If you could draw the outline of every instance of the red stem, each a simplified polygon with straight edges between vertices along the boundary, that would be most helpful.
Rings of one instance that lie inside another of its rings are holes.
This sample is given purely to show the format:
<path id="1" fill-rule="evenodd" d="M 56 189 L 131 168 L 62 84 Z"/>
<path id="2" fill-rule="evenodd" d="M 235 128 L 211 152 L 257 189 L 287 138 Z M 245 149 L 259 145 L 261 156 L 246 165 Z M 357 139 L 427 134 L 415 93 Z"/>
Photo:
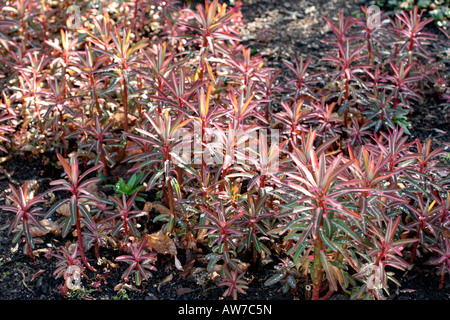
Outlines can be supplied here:
<path id="1" fill-rule="evenodd" d="M 88 269 L 94 272 L 98 271 L 90 265 L 87 260 L 85 253 L 82 236 L 81 227 L 81 220 L 79 210 L 77 204 L 76 211 L 76 225 L 78 244 L 82 261 Z M 78 200 L 77 198 L 77 202 L 78 204 Z"/>

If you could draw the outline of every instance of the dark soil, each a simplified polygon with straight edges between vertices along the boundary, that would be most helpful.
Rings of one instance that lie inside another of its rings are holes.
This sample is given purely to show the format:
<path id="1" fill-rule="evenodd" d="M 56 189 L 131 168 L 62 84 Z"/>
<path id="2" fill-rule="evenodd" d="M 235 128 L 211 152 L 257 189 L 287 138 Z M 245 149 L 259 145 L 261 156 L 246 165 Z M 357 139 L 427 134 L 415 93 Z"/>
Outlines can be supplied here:
<path id="1" fill-rule="evenodd" d="M 321 16 L 334 17 L 340 8 L 346 15 L 358 11 L 361 4 L 354 1 L 261 0 L 246 1 L 242 9 L 247 26 L 241 31 L 245 45 L 254 48 L 256 54 L 261 54 L 266 61 L 267 66 L 283 69 L 282 76 L 288 74 L 282 64 L 282 59 L 291 59 L 295 56 L 314 57 L 312 67 L 316 69 L 328 47 L 320 41 L 331 34 Z M 58 237 L 45 238 L 37 247 L 40 257 L 33 261 L 22 252 L 22 246 L 11 245 L 11 238 L 5 226 L 10 220 L 12 216 L 3 212 L 0 216 L 0 300 L 55 300 L 64 299 L 59 289 L 64 280 L 54 278 L 55 260 L 47 260 L 44 255 L 50 245 L 58 245 Z M 220 299 L 223 289 L 210 281 L 206 281 L 202 268 L 206 267 L 202 260 L 202 252 L 194 253 L 187 250 L 179 250 L 178 257 L 186 269 L 191 261 L 191 270 L 197 269 L 198 273 L 186 275 L 175 268 L 172 257 L 159 254 L 156 266 L 158 270 L 149 281 L 145 281 L 138 289 L 130 285 L 124 287 L 127 297 L 132 300 L 215 300 Z M 450 298 L 450 280 L 447 276 L 443 290 L 437 290 L 440 279 L 435 269 L 423 263 L 417 263 L 410 271 L 404 272 L 395 271 L 401 287 L 391 283 L 390 300 L 446 300 Z M 48 188 L 50 179 L 59 178 L 60 171 L 52 166 L 44 157 L 33 155 L 18 155 L 0 165 L 9 176 L 2 174 L 0 179 L 0 190 L 7 190 L 9 183 L 21 185 L 25 180 L 37 180 L 41 192 Z M 416 107 L 410 119 L 412 126 L 412 135 L 423 142 L 430 137 L 433 141 L 433 146 L 450 146 L 449 123 L 450 111 L 432 101 L 423 104 Z M 238 299 L 267 300 L 305 299 L 305 285 L 301 282 L 296 293 L 283 293 L 278 285 L 267 287 L 263 284 L 271 275 L 274 266 L 278 261 L 274 255 L 271 260 L 260 261 L 254 266 L 250 266 L 247 279 L 250 283 L 247 295 L 240 295 Z M 106 300 L 126 298 L 116 287 L 121 281 L 120 277 L 124 269 L 124 264 L 116 268 L 96 265 L 98 276 L 88 271 L 83 281 L 84 290 L 72 295 L 69 299 L 89 299 Z M 99 252 L 103 257 L 111 262 L 120 252 L 104 249 Z M 342 300 L 348 298 L 344 295 L 336 293 L 331 299 Z M 87 254 L 89 261 L 96 261 L 91 251 Z M 442 56 L 450 52 L 443 52 L 442 48 L 434 48 Z M 423 262 L 427 258 L 424 252 Z"/>

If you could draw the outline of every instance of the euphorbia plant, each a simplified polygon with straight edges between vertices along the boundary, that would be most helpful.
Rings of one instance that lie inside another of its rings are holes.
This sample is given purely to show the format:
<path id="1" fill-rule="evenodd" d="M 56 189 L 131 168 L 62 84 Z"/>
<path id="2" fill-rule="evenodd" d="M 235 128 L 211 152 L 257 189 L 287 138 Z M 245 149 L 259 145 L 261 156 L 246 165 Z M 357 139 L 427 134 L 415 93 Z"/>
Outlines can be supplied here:
<path id="1" fill-rule="evenodd" d="M 116 194 L 114 197 L 110 195 L 109 200 L 114 204 L 114 209 L 111 213 L 107 220 L 116 220 L 114 228 L 112 232 L 112 236 L 117 236 L 122 229 L 124 229 L 125 236 L 123 242 L 123 243 L 127 243 L 130 236 L 134 236 L 135 238 L 139 238 L 142 236 L 136 228 L 135 216 L 141 212 L 133 208 L 135 201 L 138 192 L 135 192 L 132 196 L 127 199 L 127 197 L 124 193 L 120 196 Z"/>
<path id="2" fill-rule="evenodd" d="M 425 42 L 436 39 L 436 35 L 428 32 L 424 32 L 423 30 L 426 25 L 434 20 L 431 18 L 422 20 L 423 11 L 420 13 L 416 5 L 413 10 L 409 11 L 409 14 L 404 11 L 395 15 L 395 18 L 401 21 L 406 27 L 397 30 L 400 36 L 400 39 L 404 41 L 403 45 L 400 47 L 399 52 L 402 52 L 408 56 L 408 65 L 412 64 L 413 55 L 419 55 L 429 59 L 430 55 L 424 47 Z"/>
<path id="3" fill-rule="evenodd" d="M 223 51 L 225 46 L 222 44 L 228 40 L 240 41 L 237 30 L 230 27 L 229 23 L 237 14 L 231 11 L 220 10 L 218 0 L 213 0 L 212 3 L 205 1 L 205 6 L 198 5 L 196 11 L 189 9 L 184 9 L 191 16 L 193 21 L 180 21 L 179 24 L 188 28 L 190 32 L 183 35 L 183 38 L 186 38 L 196 42 L 200 47 L 200 64 L 198 69 L 199 73 L 199 79 L 202 81 L 207 68 L 207 55 L 210 51 L 215 57 L 218 53 L 218 51 Z M 227 26 L 226 30 L 223 28 Z"/>
<path id="4" fill-rule="evenodd" d="M 111 129 L 114 124 L 114 120 L 104 123 L 100 120 L 98 116 L 96 116 L 87 122 L 84 126 L 80 126 L 79 130 L 73 134 L 81 133 L 82 137 L 78 147 L 90 158 L 94 157 L 94 164 L 96 165 L 100 163 L 103 165 L 103 174 L 106 179 L 107 173 L 107 169 L 115 165 L 112 149 L 115 148 L 119 149 L 123 147 L 119 142 L 119 139 L 115 137 Z"/>
<path id="5" fill-rule="evenodd" d="M 124 113 L 123 131 L 128 133 L 129 117 L 129 88 L 131 79 L 131 75 L 133 75 L 132 70 L 139 63 L 140 51 L 148 45 L 147 39 L 143 39 L 136 43 L 131 42 L 131 27 L 127 30 L 122 30 L 122 36 L 118 28 L 114 28 L 114 31 L 111 35 L 114 46 L 111 52 L 95 47 L 94 50 L 101 52 L 110 58 L 114 62 L 102 70 L 100 68 L 99 72 L 107 72 L 114 71 L 116 77 L 120 80 L 121 88 L 123 113 Z"/>
<path id="6" fill-rule="evenodd" d="M 156 260 L 156 253 L 148 253 L 146 250 L 146 238 L 143 238 L 140 243 L 128 243 L 127 246 L 129 253 L 130 254 L 118 256 L 115 260 L 121 262 L 125 262 L 129 264 L 128 268 L 122 273 L 122 278 L 128 281 L 131 274 L 135 274 L 134 275 L 135 282 L 137 286 L 141 286 L 142 278 L 148 280 L 150 275 L 150 271 L 157 271 L 156 267 L 152 265 Z"/>
<path id="7" fill-rule="evenodd" d="M 314 299 L 329 297 L 341 288 L 353 298 L 383 298 L 391 276 L 389 267 L 408 268 L 400 254 L 412 252 L 410 263 L 416 263 L 416 253 L 427 247 L 442 275 L 448 271 L 448 179 L 442 178 L 435 161 L 444 150 L 431 148 L 431 142 L 408 142 L 408 114 L 419 100 L 439 91 L 436 100 L 448 99 L 445 89 L 445 78 L 424 48 L 431 36 L 423 33 L 428 22 L 416 10 L 397 14 L 390 23 L 383 17 L 382 24 L 372 29 L 367 21 L 338 13 L 337 22 L 325 19 L 335 37 L 324 41 L 333 51 L 327 57 L 336 68 L 329 74 L 309 58 L 300 57 L 282 65 L 292 77 L 286 79 L 278 69 L 264 68 L 264 58 L 241 44 L 238 29 L 242 24 L 239 0 L 234 7 L 214 1 L 206 1 L 192 10 L 178 7 L 175 0 L 134 1 L 122 2 L 120 9 L 109 17 L 107 1 L 102 4 L 103 13 L 88 9 L 83 12 L 83 25 L 75 31 L 61 31 L 49 25 L 49 4 L 42 3 L 40 20 L 37 0 L 26 0 L 0 4 L 1 77 L 5 80 L 4 101 L 0 115 L 0 139 L 6 142 L 1 150 L 13 154 L 10 145 L 26 156 L 31 146 L 34 155 L 47 154 L 63 139 L 66 154 L 75 149 L 84 166 L 101 163 L 81 174 L 76 157 L 70 162 L 57 155 L 67 178 L 52 182 L 53 190 L 64 192 L 47 214 L 61 213 L 63 240 L 72 232 L 78 243 L 61 247 L 55 275 L 62 275 L 69 265 L 88 266 L 86 251 L 93 247 L 99 259 L 99 248 L 116 247 L 118 237 L 129 253 L 116 259 L 129 264 L 123 275 L 125 279 L 135 273 L 138 286 L 154 267 L 156 255 L 148 253 L 150 237 L 140 237 L 161 221 L 167 222 L 161 231 L 175 236 L 175 242 L 195 255 L 204 250 L 207 259 L 206 272 L 219 271 L 225 296 L 235 299 L 251 285 L 245 277 L 247 252 L 253 250 L 253 262 L 270 253 L 279 255 L 282 260 L 266 284 L 281 283 L 284 291 L 296 292 L 300 277 L 304 276 Z M 25 233 L 25 248 L 29 252 L 41 197 L 32 208 L 25 191 L 11 188 L 13 204 L 5 209 L 17 214 L 12 223 L 18 240 Z M 127 139 L 126 159 L 132 167 L 128 175 L 114 177 L 115 148 L 119 135 Z M 138 200 L 149 201 L 160 215 L 138 228 Z M 92 191 L 99 178 L 88 179 L 88 175 L 102 174 L 117 183 L 112 190 Z M 147 199 L 144 189 L 162 189 L 167 210 L 155 203 L 160 199 Z M 53 5 L 55 25 L 64 24 L 66 18 L 58 15 L 67 3 Z M 192 149 L 191 132 L 199 135 Z M 20 126 L 14 137 L 10 136 L 16 126 Z M 101 14 L 92 19 L 92 11 Z M 277 129 L 282 133 L 278 142 Z"/>
<path id="8" fill-rule="evenodd" d="M 143 142 L 149 142 L 154 148 L 148 153 L 143 153 L 130 159 L 130 163 L 135 163 L 133 170 L 139 171 L 143 170 L 148 173 L 154 172 L 148 184 L 147 190 L 151 190 L 161 177 L 164 177 L 163 188 L 165 201 L 170 211 L 170 216 L 166 217 L 168 220 L 167 231 L 172 232 L 174 226 L 175 216 L 175 205 L 176 197 L 181 198 L 180 187 L 177 180 L 174 175 L 174 160 L 172 155 L 175 150 L 175 146 L 180 142 L 180 131 L 191 119 L 187 119 L 183 120 L 183 115 L 181 114 L 174 118 L 169 112 L 166 108 L 161 115 L 157 114 L 153 117 L 146 113 L 144 113 L 149 125 L 149 130 L 138 128 L 135 130 L 142 135 L 135 135 L 127 134 L 132 141 Z M 179 140 L 176 141 L 177 136 Z"/>
<path id="9" fill-rule="evenodd" d="M 383 227 L 384 222 L 379 223 L 370 223 L 369 230 L 369 235 L 371 238 L 371 250 L 367 251 L 368 262 L 367 266 L 371 266 L 373 273 L 367 272 L 367 268 L 361 268 L 355 278 L 368 276 L 373 283 L 367 282 L 362 286 L 354 293 L 356 298 L 361 298 L 365 295 L 368 294 L 379 299 L 384 299 L 383 291 L 389 293 L 387 289 L 388 288 L 387 281 L 389 279 L 394 280 L 384 269 L 388 266 L 403 270 L 409 268 L 409 264 L 401 258 L 403 249 L 408 245 L 418 240 L 414 239 L 399 239 L 397 235 L 399 230 L 399 225 L 401 220 L 401 216 L 397 216 L 395 220 L 389 219 Z"/>
<path id="10" fill-rule="evenodd" d="M 95 106 L 97 113 L 98 118 L 103 116 L 103 111 L 100 104 L 100 99 L 98 87 L 102 80 L 102 74 L 97 72 L 102 65 L 109 57 L 105 54 L 98 56 L 96 56 L 92 49 L 90 45 L 85 45 L 85 50 L 83 54 L 78 53 L 76 58 L 74 58 L 70 66 L 70 70 L 75 70 L 80 77 L 80 79 L 84 84 L 84 89 L 91 94 L 90 106 Z M 90 107 L 90 112 L 92 115 L 92 108 Z"/>
<path id="11" fill-rule="evenodd" d="M 360 216 L 345 206 L 338 198 L 349 191 L 349 184 L 343 180 L 342 174 L 352 165 L 353 161 L 344 159 L 340 154 L 328 164 L 326 156 L 322 153 L 319 158 L 311 147 L 309 162 L 303 162 L 294 152 L 290 154 L 295 171 L 289 170 L 283 172 L 287 179 L 280 180 L 280 174 L 274 175 L 272 179 L 289 190 L 298 194 L 298 200 L 292 204 L 292 222 L 287 225 L 286 229 L 291 231 L 289 239 L 299 239 L 289 252 L 294 256 L 294 263 L 297 263 L 308 242 L 313 246 L 312 267 L 310 272 L 313 288 L 312 299 L 319 299 L 320 291 L 323 284 L 325 269 L 328 279 L 332 280 L 333 274 L 331 270 L 331 264 L 326 253 L 330 250 L 334 252 L 339 250 L 340 246 L 334 243 L 332 239 L 333 233 L 333 224 L 345 225 L 347 221 L 361 220 Z M 331 280 L 329 293 L 337 288 L 331 288 Z M 352 188 L 355 192 L 358 188 Z"/>
<path id="12" fill-rule="evenodd" d="M 227 290 L 223 294 L 233 296 L 236 300 L 238 292 L 245 293 L 246 285 L 245 281 L 241 280 L 243 273 L 239 266 L 239 262 L 236 258 L 238 249 L 236 245 L 236 241 L 243 233 L 237 222 L 243 217 L 243 212 L 235 213 L 233 206 L 225 206 L 222 200 L 207 207 L 203 206 L 200 207 L 205 216 L 205 224 L 200 224 L 197 228 L 201 230 L 207 230 L 206 236 L 208 240 L 208 244 L 212 251 L 205 258 L 209 260 L 207 270 L 211 272 L 216 266 L 219 266 L 222 279 L 220 285 L 228 286 Z M 221 261 L 223 261 L 223 265 L 217 265 Z"/>
<path id="13" fill-rule="evenodd" d="M 94 201 L 98 200 L 88 189 L 90 186 L 99 182 L 101 178 L 95 177 L 83 181 L 90 174 L 103 167 L 103 164 L 99 164 L 90 168 L 83 173 L 80 173 L 78 162 L 76 157 L 71 157 L 70 163 L 67 162 L 62 155 L 58 154 L 57 155 L 59 162 L 62 166 L 64 171 L 67 176 L 67 180 L 63 179 L 52 181 L 49 185 L 55 186 L 48 192 L 63 191 L 70 193 L 68 197 L 59 201 L 48 210 L 47 216 L 51 215 L 64 204 L 69 204 L 69 215 L 64 224 L 62 231 L 63 238 L 67 235 L 74 223 L 76 226 L 78 245 L 82 261 L 89 270 L 96 271 L 87 261 L 83 242 L 83 236 L 81 223 L 82 217 L 87 220 L 92 219 L 87 209 L 83 203 L 90 199 Z"/>
<path id="14" fill-rule="evenodd" d="M 285 60 L 283 61 L 284 65 L 294 73 L 295 78 L 287 81 L 286 86 L 294 85 L 295 91 L 293 99 L 297 102 L 303 99 L 310 98 L 313 91 L 312 86 L 315 81 L 312 75 L 308 73 L 308 69 L 311 62 L 312 58 L 308 58 L 305 62 L 301 56 L 300 61 L 296 58 L 294 58 L 294 63 Z"/>
<path id="15" fill-rule="evenodd" d="M 438 272 L 440 275 L 440 283 L 438 289 L 441 290 L 444 284 L 445 275 L 450 273 L 450 239 L 445 236 L 439 239 L 438 246 L 430 248 L 432 251 L 438 255 L 430 260 L 430 264 L 436 265 L 438 268 Z"/>
<path id="16" fill-rule="evenodd" d="M 15 205 L 4 205 L 0 206 L 0 209 L 10 212 L 14 212 L 15 216 L 9 227 L 9 232 L 15 231 L 15 235 L 13 239 L 13 243 L 17 243 L 23 234 L 25 238 L 26 248 L 28 255 L 32 258 L 34 257 L 32 251 L 34 247 L 33 234 L 32 227 L 42 230 L 45 234 L 46 230 L 41 224 L 39 218 L 43 214 L 39 211 L 43 209 L 37 205 L 46 202 L 43 198 L 44 194 L 34 195 L 30 191 L 26 180 L 23 185 L 17 189 L 12 185 L 10 183 L 9 188 L 11 189 L 12 195 L 7 195 L 7 198 Z"/>

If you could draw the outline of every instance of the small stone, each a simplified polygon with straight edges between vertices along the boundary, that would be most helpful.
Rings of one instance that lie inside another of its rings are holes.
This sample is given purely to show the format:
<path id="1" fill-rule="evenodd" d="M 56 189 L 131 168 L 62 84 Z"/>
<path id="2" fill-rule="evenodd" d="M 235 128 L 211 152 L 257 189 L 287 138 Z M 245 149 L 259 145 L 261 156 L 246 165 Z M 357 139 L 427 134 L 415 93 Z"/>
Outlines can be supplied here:
<path id="1" fill-rule="evenodd" d="M 268 255 L 266 256 L 262 259 L 260 260 L 260 264 L 263 266 L 265 266 L 273 262 L 274 260 Z"/>
<path id="2" fill-rule="evenodd" d="M 158 299 L 154 294 L 150 293 L 148 293 L 148 295 L 143 299 L 146 300 L 158 300 Z"/>
<path id="3" fill-rule="evenodd" d="M 307 14 L 311 14 L 310 13 L 316 12 L 316 8 L 315 6 L 311 6 L 309 7 L 305 10 L 306 15 Z"/>

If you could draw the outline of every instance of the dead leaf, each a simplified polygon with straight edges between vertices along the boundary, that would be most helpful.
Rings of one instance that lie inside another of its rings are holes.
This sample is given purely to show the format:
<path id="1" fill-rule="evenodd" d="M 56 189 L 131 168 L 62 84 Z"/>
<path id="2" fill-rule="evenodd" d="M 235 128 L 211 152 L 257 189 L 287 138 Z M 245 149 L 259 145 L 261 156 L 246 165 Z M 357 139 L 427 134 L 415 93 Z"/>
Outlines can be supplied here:
<path id="1" fill-rule="evenodd" d="M 171 274 L 169 275 L 159 283 L 157 289 L 159 293 L 160 291 L 161 286 L 173 280 L 173 274 Z"/>
<path id="2" fill-rule="evenodd" d="M 10 155 L 8 155 L 4 157 L 0 157 L 0 164 L 1 164 L 8 161 L 12 158 L 12 155 L 8 154 Z"/>
<path id="3" fill-rule="evenodd" d="M 114 114 L 114 119 L 119 123 L 123 123 L 125 118 L 125 114 L 122 112 L 118 112 Z M 131 125 L 136 121 L 137 117 L 130 114 L 128 114 L 128 124 Z"/>
<path id="4" fill-rule="evenodd" d="M 42 254 L 44 254 L 45 257 L 50 251 L 51 253 L 51 250 L 47 248 L 42 248 L 34 250 L 33 251 L 33 255 L 37 257 L 38 257 Z"/>
<path id="5" fill-rule="evenodd" d="M 110 246 L 111 244 L 111 247 L 116 248 L 119 246 L 115 239 L 109 236 L 107 236 L 107 241 Z"/>
<path id="6" fill-rule="evenodd" d="M 112 268 L 116 269 L 120 267 L 119 265 L 111 261 L 104 257 L 102 257 L 100 261 L 99 265 L 104 264 L 105 264 Z"/>
<path id="7" fill-rule="evenodd" d="M 180 242 L 179 245 L 181 249 L 192 249 L 196 251 L 197 249 L 197 244 L 196 240 L 191 232 L 188 232 L 185 237 L 181 238 L 179 242 Z"/>
<path id="8" fill-rule="evenodd" d="M 86 189 L 92 194 L 93 194 L 97 195 L 98 193 L 98 185 L 94 183 L 93 184 L 89 184 Z"/>
<path id="9" fill-rule="evenodd" d="M 36 179 L 33 179 L 25 181 L 28 183 L 28 189 L 29 191 L 33 191 L 34 192 L 38 190 L 39 186 L 39 185 Z"/>
<path id="10" fill-rule="evenodd" d="M 175 261 L 175 265 L 176 267 L 179 271 L 183 271 L 183 267 L 182 267 L 181 263 L 177 257 L 176 253 L 174 257 Z"/>
<path id="11" fill-rule="evenodd" d="M 402 238 L 400 239 L 407 239 L 411 238 L 414 234 L 415 232 L 410 230 L 409 231 L 405 231 L 401 233 L 400 237 Z"/>
<path id="12" fill-rule="evenodd" d="M 42 226 L 50 233 L 54 234 L 58 234 L 60 232 L 60 228 L 59 224 L 51 220 L 47 219 L 44 219 L 40 221 Z"/>
<path id="13" fill-rule="evenodd" d="M 66 203 L 62 205 L 55 211 L 62 215 L 66 217 L 69 217 L 70 215 L 70 204 L 68 203 Z M 87 201 L 87 199 L 85 198 L 79 198 L 79 200 L 81 203 Z M 88 205 L 84 205 L 85 209 L 86 207 L 87 212 L 90 212 L 90 206 Z M 80 217 L 83 217 L 81 210 L 79 210 Z"/>
<path id="14" fill-rule="evenodd" d="M 57 224 L 53 221 L 46 219 L 44 219 L 40 221 L 41 225 L 45 228 L 45 231 L 40 228 L 34 226 L 30 228 L 30 232 L 33 237 L 39 237 L 48 234 L 49 232 L 55 234 L 59 233 L 60 230 L 58 224 Z M 23 227 L 24 226 L 20 225 L 15 229 L 20 232 L 23 228 Z"/>
<path id="15" fill-rule="evenodd" d="M 147 212 L 148 213 L 152 210 L 153 206 L 153 203 L 151 202 L 146 202 L 144 206 L 143 211 Z"/>
<path id="16" fill-rule="evenodd" d="M 170 210 L 166 207 L 164 205 L 158 204 L 153 203 L 153 208 L 154 208 L 161 214 L 171 215 L 170 214 Z"/>
<path id="17" fill-rule="evenodd" d="M 166 234 L 161 230 L 159 231 L 145 236 L 147 241 L 146 245 L 148 249 L 152 251 L 153 250 L 161 254 L 168 254 L 172 255 L 172 256 L 177 254 L 177 250 L 174 241 Z"/>
<path id="18" fill-rule="evenodd" d="M 124 283 L 122 287 L 124 289 L 134 291 L 141 292 L 141 290 L 137 288 L 133 285 L 125 283 Z"/>
<path id="19" fill-rule="evenodd" d="M 182 295 L 193 292 L 196 290 L 189 288 L 180 288 L 176 289 L 176 295 Z"/>
<path id="20" fill-rule="evenodd" d="M 125 151 L 125 158 L 127 158 L 133 155 L 142 153 L 142 149 L 133 141 L 128 141 L 127 147 Z"/>
<path id="21" fill-rule="evenodd" d="M 447 238 L 450 238 L 450 229 L 447 229 L 441 233 L 442 235 L 443 236 Z"/>
<path id="22" fill-rule="evenodd" d="M 397 185 L 400 189 L 404 189 L 406 186 L 402 183 L 397 183 Z"/>
<path id="23" fill-rule="evenodd" d="M 190 275 L 191 275 L 191 272 L 195 263 L 195 260 L 193 259 L 182 268 L 184 269 L 183 271 L 179 273 L 180 277 L 184 280 L 185 279 Z"/>
<path id="24" fill-rule="evenodd" d="M 221 280 L 219 279 L 223 278 L 221 277 L 219 272 L 215 271 L 214 270 L 211 274 L 211 279 L 213 282 L 217 282 Z"/>
<path id="25" fill-rule="evenodd" d="M 68 242 L 67 244 L 66 242 L 66 247 L 69 253 L 70 252 L 71 254 L 75 252 L 76 249 L 77 251 L 77 248 L 78 244 L 76 243 L 72 243 Z"/>
<path id="26" fill-rule="evenodd" d="M 44 273 L 45 271 L 44 269 L 40 269 L 39 271 L 34 274 L 30 281 L 30 282 L 34 281 L 37 277 Z"/>
<path id="27" fill-rule="evenodd" d="M 67 203 L 62 205 L 55 211 L 62 215 L 66 217 L 69 217 L 70 215 L 70 204 Z"/>
<path id="28" fill-rule="evenodd" d="M 114 291 L 120 291 L 122 289 L 123 285 L 123 283 L 121 283 L 117 284 L 114 288 Z"/>
<path id="29" fill-rule="evenodd" d="M 249 263 L 239 262 L 237 266 L 242 272 L 246 272 L 250 266 L 250 264 Z"/>

